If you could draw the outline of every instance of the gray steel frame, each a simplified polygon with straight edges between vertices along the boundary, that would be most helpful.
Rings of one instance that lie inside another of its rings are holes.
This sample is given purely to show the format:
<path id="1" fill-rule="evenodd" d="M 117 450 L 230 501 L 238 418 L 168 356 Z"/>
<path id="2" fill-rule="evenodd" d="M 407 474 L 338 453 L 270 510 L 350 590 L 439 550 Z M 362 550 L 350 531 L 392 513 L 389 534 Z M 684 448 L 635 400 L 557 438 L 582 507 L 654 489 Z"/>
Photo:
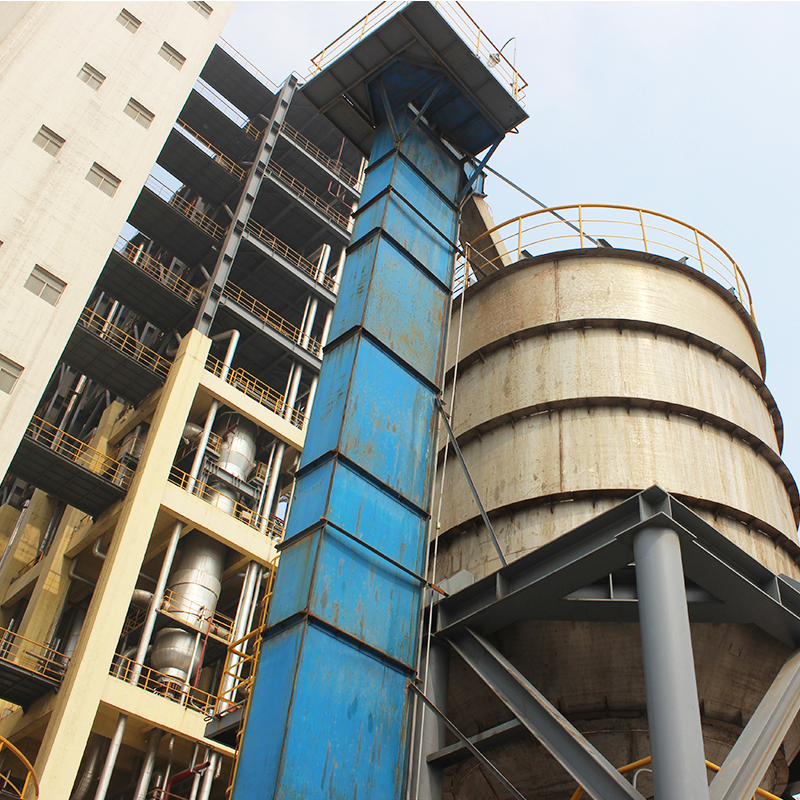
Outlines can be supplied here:
<path id="1" fill-rule="evenodd" d="M 440 773 L 445 766 L 470 756 L 476 747 L 481 753 L 530 731 L 593 797 L 605 799 L 641 797 L 553 706 L 483 638 L 520 620 L 582 620 L 641 621 L 648 716 L 650 720 L 655 794 L 658 800 L 710 797 L 714 800 L 749 800 L 800 708 L 800 649 L 788 659 L 714 779 L 707 785 L 688 622 L 733 622 L 754 624 L 783 643 L 800 648 L 800 584 L 785 575 L 776 575 L 656 485 L 485 578 L 437 603 L 433 637 L 449 643 L 512 711 L 519 722 L 504 723 L 463 743 L 432 751 L 436 736 L 423 738 L 429 774 L 422 783 L 429 788 L 429 800 L 440 797 Z M 635 560 L 636 591 L 603 594 L 603 582 L 613 573 L 627 570 Z"/>

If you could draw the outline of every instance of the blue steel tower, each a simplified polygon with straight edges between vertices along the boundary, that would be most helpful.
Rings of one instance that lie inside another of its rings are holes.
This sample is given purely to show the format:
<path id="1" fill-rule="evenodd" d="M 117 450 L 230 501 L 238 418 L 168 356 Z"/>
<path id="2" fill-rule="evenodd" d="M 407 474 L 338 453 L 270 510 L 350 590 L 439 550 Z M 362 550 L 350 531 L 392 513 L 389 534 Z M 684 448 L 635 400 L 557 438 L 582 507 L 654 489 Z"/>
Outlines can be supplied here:
<path id="1" fill-rule="evenodd" d="M 436 408 L 461 203 L 478 171 L 474 159 L 488 149 L 490 155 L 506 134 L 527 117 L 514 98 L 429 3 L 412 3 L 356 44 L 307 83 L 301 92 L 370 159 L 296 487 L 260 662 L 250 702 L 233 793 L 234 799 L 400 800 L 406 779 L 410 705 L 407 686 L 416 666 L 436 424 Z"/>

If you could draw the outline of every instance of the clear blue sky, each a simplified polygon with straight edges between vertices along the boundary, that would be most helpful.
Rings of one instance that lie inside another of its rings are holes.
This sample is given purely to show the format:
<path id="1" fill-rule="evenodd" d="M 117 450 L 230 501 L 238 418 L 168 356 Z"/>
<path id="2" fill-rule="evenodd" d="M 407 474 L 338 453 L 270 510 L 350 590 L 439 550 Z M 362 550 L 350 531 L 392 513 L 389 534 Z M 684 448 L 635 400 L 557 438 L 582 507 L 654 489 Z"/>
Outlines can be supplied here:
<path id="1" fill-rule="evenodd" d="M 588 202 L 618 203 L 651 209 L 687 221 L 718 241 L 734 258 L 749 282 L 767 355 L 767 382 L 784 416 L 786 436 L 783 458 L 800 480 L 800 406 L 797 353 L 800 336 L 800 276 L 792 243 L 800 218 L 798 130 L 800 122 L 800 4 L 784 2 L 519 2 L 464 2 L 464 7 L 498 45 L 517 36 L 517 68 L 529 83 L 525 108 L 531 116 L 516 135 L 507 138 L 490 164 L 549 205 Z M 375 6 L 370 2 L 294 2 L 240 2 L 222 35 L 276 83 L 293 71 L 306 75 L 310 58 Z M 488 199 L 497 222 L 534 209 L 522 196 L 490 182 Z"/>

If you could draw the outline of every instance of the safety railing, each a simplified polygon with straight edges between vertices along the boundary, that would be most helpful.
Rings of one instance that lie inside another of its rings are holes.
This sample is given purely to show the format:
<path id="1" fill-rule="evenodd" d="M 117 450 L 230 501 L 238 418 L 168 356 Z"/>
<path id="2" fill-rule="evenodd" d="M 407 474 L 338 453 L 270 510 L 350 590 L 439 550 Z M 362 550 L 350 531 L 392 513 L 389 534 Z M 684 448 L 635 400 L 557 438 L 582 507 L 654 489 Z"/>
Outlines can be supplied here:
<path id="1" fill-rule="evenodd" d="M 207 608 L 170 589 L 166 589 L 161 603 L 160 612 L 165 615 L 171 617 L 228 643 L 233 631 L 234 620 L 221 612 L 216 612 L 209 614 Z"/>
<path id="2" fill-rule="evenodd" d="M 5 774 L 0 774 L 0 796 L 22 798 L 27 796 L 31 800 L 39 800 L 39 784 L 33 766 L 17 747 L 3 737 L 0 737 L 0 757 L 3 761 Z M 3 750 L 9 750 L 18 761 L 19 765 L 10 766 L 5 757 Z M 27 792 L 32 785 L 34 794 Z"/>
<path id="3" fill-rule="evenodd" d="M 257 613 L 258 624 L 250 633 L 229 645 L 223 670 L 223 684 L 226 676 L 233 679 L 232 687 L 225 693 L 225 697 L 219 696 L 215 711 L 216 715 L 230 712 L 241 706 L 245 706 L 245 711 L 237 732 L 236 745 L 229 783 L 226 792 L 226 798 L 230 799 L 238 765 L 238 756 L 241 750 L 240 741 L 245 725 L 247 705 L 251 692 L 263 640 L 263 632 L 266 626 L 267 617 L 273 594 L 277 569 L 277 557 L 269 566 L 270 571 L 266 589 Z"/>
<path id="4" fill-rule="evenodd" d="M 350 217 L 337 211 L 299 181 L 286 170 L 271 160 L 267 167 L 267 171 L 320 211 L 332 221 L 345 230 L 349 230 Z"/>
<path id="5" fill-rule="evenodd" d="M 273 250 L 279 255 L 310 276 L 332 292 L 336 292 L 336 284 L 332 277 L 320 271 L 317 266 L 284 243 L 263 227 L 250 219 L 246 224 L 245 231 L 253 235 Z"/>
<path id="6" fill-rule="evenodd" d="M 475 282 L 477 276 L 501 268 L 507 262 L 572 248 L 586 247 L 636 249 L 651 254 L 662 255 L 697 269 L 723 285 L 734 289 L 751 316 L 755 319 L 750 291 L 742 272 L 724 248 L 698 229 L 669 216 L 631 206 L 602 204 L 562 205 L 534 211 L 499 224 L 475 239 L 466 247 L 467 259 L 460 264 L 461 277 L 467 269 L 467 283 Z"/>
<path id="7" fill-rule="evenodd" d="M 133 244 L 129 241 L 120 236 L 115 244 L 114 249 L 128 261 L 138 267 L 148 275 L 193 305 L 201 299 L 202 293 L 148 254 L 144 252 L 142 248 Z"/>
<path id="8" fill-rule="evenodd" d="M 249 72 L 259 78 L 266 87 L 274 91 L 280 88 L 269 78 L 227 41 L 220 37 L 217 41 L 217 45 L 227 53 Z"/>
<path id="9" fill-rule="evenodd" d="M 208 441 L 206 447 L 206 455 L 211 454 L 218 455 L 221 447 L 222 440 L 220 436 L 213 432 L 209 432 Z M 184 458 L 197 449 L 198 441 L 190 441 L 179 449 L 177 457 L 178 460 Z"/>
<path id="10" fill-rule="evenodd" d="M 285 397 L 241 368 L 228 371 L 225 381 L 229 384 L 260 404 L 277 414 L 283 416 L 293 425 L 302 430 L 305 426 L 307 419 L 303 413 L 288 406 Z M 221 361 L 213 356 L 209 356 L 206 363 L 206 369 L 220 378 L 224 369 Z"/>
<path id="11" fill-rule="evenodd" d="M 433 2 L 436 8 L 480 60 L 496 71 L 505 87 L 521 105 L 524 98 L 527 84 L 517 71 L 515 67 L 501 52 L 502 48 L 496 46 L 458 2 Z M 402 2 L 393 1 L 382 2 L 327 47 L 311 59 L 311 70 L 307 78 L 309 80 L 408 4 L 406 0 Z"/>
<path id="12" fill-rule="evenodd" d="M 134 606 L 128 613 L 122 628 L 121 636 L 123 637 L 134 630 L 135 630 L 143 624 L 147 615 L 147 610 L 144 608 Z"/>
<path id="13" fill-rule="evenodd" d="M 41 562 L 48 553 L 50 549 L 50 544 L 42 550 L 37 551 L 36 555 L 22 566 L 17 572 L 15 576 L 12 580 L 12 583 L 17 580 L 39 563 Z"/>
<path id="14" fill-rule="evenodd" d="M 182 119 L 177 119 L 175 125 L 178 130 L 183 131 L 189 134 L 189 139 L 200 145 L 209 157 L 233 175 L 236 180 L 240 181 L 244 180 L 246 174 L 245 170 L 240 167 L 206 139 L 188 125 Z"/>
<path id="15" fill-rule="evenodd" d="M 284 526 L 272 517 L 259 514 L 245 505 L 220 492 L 219 487 L 212 487 L 192 477 L 187 473 L 173 466 L 169 475 L 170 482 L 250 527 L 260 531 L 276 540 L 282 539 L 284 531 Z"/>
<path id="16" fill-rule="evenodd" d="M 281 132 L 297 144 L 341 179 L 342 182 L 350 187 L 360 191 L 361 187 L 359 183 L 358 178 L 341 165 L 341 163 L 324 152 L 310 140 L 287 123 L 285 121 L 281 127 Z"/>
<path id="17" fill-rule="evenodd" d="M 263 303 L 234 284 L 228 282 L 223 290 L 223 295 L 247 310 L 285 337 L 317 357 L 321 355 L 321 344 L 315 339 L 302 333 L 300 328 L 288 322 Z"/>
<path id="18" fill-rule="evenodd" d="M 217 703 L 217 696 L 197 688 L 185 682 L 177 681 L 174 677 L 161 673 L 146 666 L 141 666 L 141 673 L 136 684 L 140 688 L 197 711 L 207 716 L 213 713 Z M 112 676 L 125 681 L 129 679 L 136 662 L 132 659 L 121 654 L 117 654 L 113 660 L 109 672 Z"/>
<path id="19" fill-rule="evenodd" d="M 165 380 L 172 363 L 151 349 L 142 344 L 130 335 L 87 307 L 81 313 L 78 323 L 117 349 L 144 366 Z"/>
<path id="20" fill-rule="evenodd" d="M 0 628 L 0 660 L 28 670 L 52 681 L 61 681 L 69 663 L 69 657 L 43 644 L 36 642 L 9 630 L 4 628 Z"/>
<path id="21" fill-rule="evenodd" d="M 133 469 L 104 454 L 78 439 L 68 434 L 41 418 L 34 416 L 25 433 L 26 437 L 51 449 L 63 457 L 94 473 L 127 491 L 133 473 Z"/>
<path id="22" fill-rule="evenodd" d="M 261 134 L 260 130 L 251 124 L 247 116 L 201 79 L 198 79 L 193 88 L 198 94 L 206 99 L 245 133 L 253 139 L 257 141 Z"/>
<path id="23" fill-rule="evenodd" d="M 145 186 L 152 192 L 167 203 L 210 237 L 216 240 L 222 240 L 226 229 L 216 223 L 200 211 L 191 203 L 157 179 L 151 174 L 146 181 Z"/>
<path id="24" fill-rule="evenodd" d="M 620 774 L 625 774 L 646 768 L 650 765 L 653 757 L 649 756 L 617 769 Z M 753 800 L 757 798 L 765 798 L 765 800 L 781 800 L 781 798 L 763 789 L 757 788 L 753 796 Z M 720 771 L 721 767 L 705 759 L 706 769 L 716 773 Z M 580 800 L 584 794 L 584 788 L 579 786 L 569 800 Z"/>

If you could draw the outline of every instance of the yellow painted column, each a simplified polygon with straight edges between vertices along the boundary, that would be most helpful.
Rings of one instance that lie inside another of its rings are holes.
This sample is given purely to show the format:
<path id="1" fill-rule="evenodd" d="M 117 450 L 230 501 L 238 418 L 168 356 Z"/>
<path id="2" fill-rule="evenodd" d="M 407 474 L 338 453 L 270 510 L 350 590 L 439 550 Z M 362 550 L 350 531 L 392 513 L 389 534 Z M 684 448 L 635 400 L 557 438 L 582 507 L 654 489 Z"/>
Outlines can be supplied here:
<path id="1" fill-rule="evenodd" d="M 194 330 L 183 341 L 167 380 L 153 418 L 142 458 L 125 501 L 84 625 L 76 650 L 62 686 L 56 697 L 51 717 L 34 766 L 40 781 L 41 797 L 53 800 L 68 799 L 93 722 L 138 574 L 145 556 L 165 485 L 203 371 L 211 341 Z"/>

